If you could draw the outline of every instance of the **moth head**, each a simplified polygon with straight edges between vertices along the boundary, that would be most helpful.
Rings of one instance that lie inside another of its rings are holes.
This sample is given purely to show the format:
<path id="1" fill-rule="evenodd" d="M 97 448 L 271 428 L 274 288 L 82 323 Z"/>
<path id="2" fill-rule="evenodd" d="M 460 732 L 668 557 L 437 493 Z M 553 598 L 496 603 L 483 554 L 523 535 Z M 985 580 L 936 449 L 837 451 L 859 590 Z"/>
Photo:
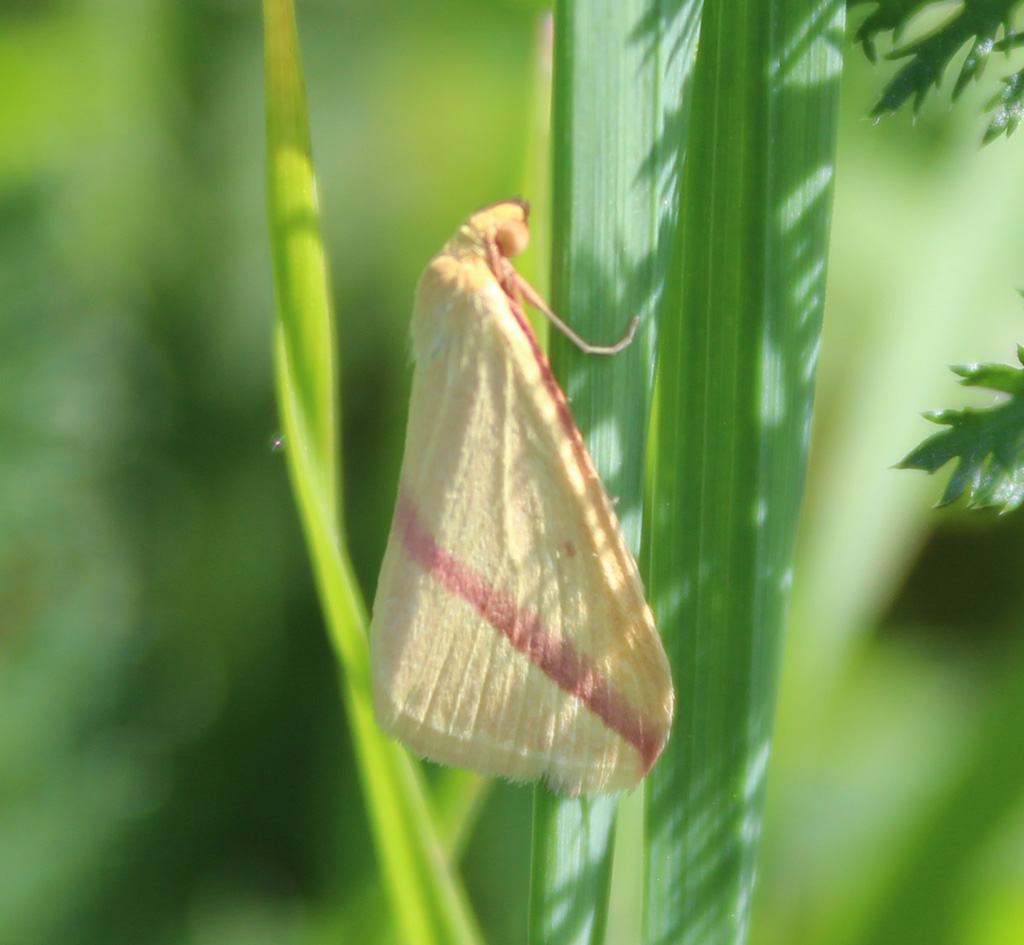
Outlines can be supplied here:
<path id="1" fill-rule="evenodd" d="M 524 252 L 529 242 L 529 231 L 527 223 L 529 204 L 518 197 L 481 208 L 470 217 L 464 225 L 482 245 L 492 241 L 504 257 L 514 257 Z"/>

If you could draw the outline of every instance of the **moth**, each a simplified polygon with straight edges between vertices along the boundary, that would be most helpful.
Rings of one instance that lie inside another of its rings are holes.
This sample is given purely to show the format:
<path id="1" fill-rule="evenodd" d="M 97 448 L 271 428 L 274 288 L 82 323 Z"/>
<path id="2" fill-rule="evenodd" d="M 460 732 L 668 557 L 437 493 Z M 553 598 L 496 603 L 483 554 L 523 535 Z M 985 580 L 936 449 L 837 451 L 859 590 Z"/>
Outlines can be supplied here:
<path id="1" fill-rule="evenodd" d="M 411 324 L 414 375 L 398 498 L 375 597 L 370 633 L 374 709 L 379 725 L 417 754 L 442 763 L 520 781 L 544 778 L 553 791 L 575 795 L 635 788 L 654 763 L 667 740 L 673 713 L 673 690 L 668 662 L 633 558 L 625 544 L 617 518 L 561 391 L 524 313 L 523 301 L 541 310 L 585 352 L 611 354 L 630 343 L 636 319 L 622 342 L 606 348 L 587 344 L 550 310 L 509 261 L 528 245 L 528 204 L 515 198 L 483 208 L 471 215 L 429 264 L 418 285 Z"/>

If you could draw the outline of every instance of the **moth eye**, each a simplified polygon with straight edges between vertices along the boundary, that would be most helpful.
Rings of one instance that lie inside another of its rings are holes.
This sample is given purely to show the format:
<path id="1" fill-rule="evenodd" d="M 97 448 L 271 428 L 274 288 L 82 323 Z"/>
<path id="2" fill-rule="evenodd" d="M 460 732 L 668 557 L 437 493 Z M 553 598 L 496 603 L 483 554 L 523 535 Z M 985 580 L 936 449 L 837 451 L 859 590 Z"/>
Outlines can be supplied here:
<path id="1" fill-rule="evenodd" d="M 500 224 L 496 229 L 494 236 L 495 242 L 502 255 L 506 257 L 513 257 L 522 253 L 527 247 L 529 240 L 529 232 L 525 222 L 518 220 L 509 220 Z"/>

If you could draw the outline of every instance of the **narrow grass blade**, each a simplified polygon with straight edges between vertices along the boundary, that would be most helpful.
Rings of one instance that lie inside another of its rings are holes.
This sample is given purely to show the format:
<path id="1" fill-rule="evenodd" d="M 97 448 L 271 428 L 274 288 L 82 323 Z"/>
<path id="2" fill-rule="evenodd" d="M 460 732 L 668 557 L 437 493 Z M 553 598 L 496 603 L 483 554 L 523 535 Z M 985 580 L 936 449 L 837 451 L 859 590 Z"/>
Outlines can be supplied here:
<path id="1" fill-rule="evenodd" d="M 552 362 L 570 400 L 578 424 L 617 508 L 628 541 L 637 552 L 640 542 L 645 449 L 656 329 L 655 316 L 668 255 L 664 235 L 672 232 L 676 177 L 682 157 L 675 125 L 681 118 L 688 43 L 692 37 L 691 4 L 682 4 L 670 18 L 651 0 L 604 0 L 598 3 L 568 2 L 556 6 L 553 114 L 553 234 L 552 299 L 555 309 L 592 343 L 610 343 L 622 336 L 634 314 L 643 319 L 635 341 L 626 351 L 610 359 L 582 355 L 559 337 L 552 337 Z M 553 798 L 539 787 L 534 808 L 534 853 L 530 915 L 530 942 L 548 945 L 602 941 L 609 895 L 615 801 Z"/>
<path id="2" fill-rule="evenodd" d="M 265 23 L 269 205 L 277 310 L 276 346 L 278 394 L 289 469 L 330 633 L 342 670 L 342 690 L 384 880 L 404 942 L 426 945 L 479 942 L 463 891 L 438 838 L 417 765 L 398 746 L 381 735 L 373 719 L 366 633 L 366 614 L 348 560 L 337 500 L 339 487 L 335 408 L 337 389 L 335 331 L 323 245 L 320 237 L 314 178 L 293 9 L 290 0 L 264 0 Z"/>
<path id="3" fill-rule="evenodd" d="M 783 626 L 791 582 L 795 537 L 803 483 L 823 295 L 834 160 L 844 6 L 839 0 L 741 0 L 704 4 L 678 231 L 661 326 L 649 512 L 650 593 L 673 666 L 678 701 L 672 738 L 650 777 L 648 826 L 651 842 L 645 941 L 713 945 L 742 942 L 746 933 L 761 822 Z"/>

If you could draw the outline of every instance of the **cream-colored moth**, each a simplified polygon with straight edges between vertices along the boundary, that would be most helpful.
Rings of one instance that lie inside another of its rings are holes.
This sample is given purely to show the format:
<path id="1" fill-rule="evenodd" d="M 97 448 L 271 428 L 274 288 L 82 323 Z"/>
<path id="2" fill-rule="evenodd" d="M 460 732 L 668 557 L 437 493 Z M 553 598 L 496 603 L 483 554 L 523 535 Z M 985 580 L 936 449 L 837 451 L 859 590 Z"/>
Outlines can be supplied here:
<path id="1" fill-rule="evenodd" d="M 587 352 L 612 353 L 627 344 L 634 328 L 619 345 L 603 348 L 587 345 L 551 312 L 508 260 L 526 248 L 528 206 L 512 199 L 481 209 L 470 217 L 428 266 L 418 286 L 411 326 L 415 370 L 397 506 L 377 588 L 370 634 L 375 712 L 380 726 L 418 754 L 433 760 L 515 780 L 545 779 L 553 790 L 573 794 L 633 789 L 654 764 L 667 738 L 673 711 L 673 692 L 668 663 L 632 555 L 567 404 L 523 311 L 522 300 L 540 309 Z"/>

